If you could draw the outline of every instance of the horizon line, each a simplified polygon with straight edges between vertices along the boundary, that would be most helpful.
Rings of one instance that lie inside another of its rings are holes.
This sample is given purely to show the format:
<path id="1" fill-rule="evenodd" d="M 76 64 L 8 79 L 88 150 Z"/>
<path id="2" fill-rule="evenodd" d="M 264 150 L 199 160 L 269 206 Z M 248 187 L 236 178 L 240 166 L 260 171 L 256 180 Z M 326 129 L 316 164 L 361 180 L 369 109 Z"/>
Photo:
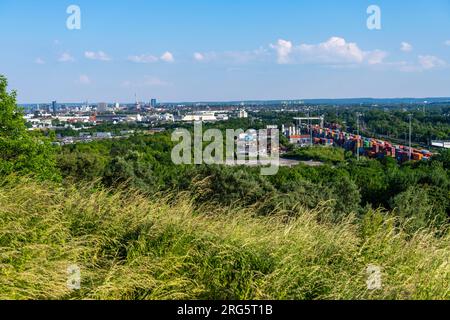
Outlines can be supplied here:
<path id="1" fill-rule="evenodd" d="M 335 98 L 318 98 L 296 99 L 262 99 L 230 100 L 202 100 L 180 101 L 166 101 L 158 102 L 158 104 L 229 104 L 251 103 L 260 102 L 270 103 L 271 102 L 296 102 L 321 101 L 332 101 L 355 100 L 380 100 L 378 101 L 387 100 L 449 100 L 450 103 L 450 97 L 441 96 L 439 97 L 395 97 L 391 98 L 387 97 L 382 98 L 364 97 Z M 63 102 L 59 102 L 58 104 L 82 104 L 87 102 L 90 103 L 111 103 L 132 104 L 136 103 L 136 102 L 102 101 L 89 102 L 89 99 L 81 102 L 71 102 L 67 101 Z M 55 100 L 49 100 L 46 102 L 18 102 L 17 104 L 21 105 L 42 104 L 46 104 L 51 103 Z M 147 102 L 147 101 L 143 100 L 137 102 Z M 152 99 L 148 99 L 149 102 Z"/>

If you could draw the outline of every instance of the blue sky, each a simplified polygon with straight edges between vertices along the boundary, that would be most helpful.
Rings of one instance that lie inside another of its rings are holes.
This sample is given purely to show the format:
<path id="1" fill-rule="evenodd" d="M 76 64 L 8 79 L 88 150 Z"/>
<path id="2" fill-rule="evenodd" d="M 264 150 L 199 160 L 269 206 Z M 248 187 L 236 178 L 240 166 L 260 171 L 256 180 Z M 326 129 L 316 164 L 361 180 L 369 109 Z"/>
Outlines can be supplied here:
<path id="1" fill-rule="evenodd" d="M 345 1 L 325 0 L 318 1 L 284 0 L 212 0 L 168 1 L 82 0 L 62 1 L 0 0 L 0 73 L 8 76 L 10 87 L 17 90 L 19 103 L 46 102 L 55 99 L 62 102 L 93 101 L 133 101 L 135 92 L 140 100 L 147 101 L 154 97 L 161 101 L 197 101 L 372 97 L 417 97 L 450 96 L 450 0 L 384 1 L 349 0 Z M 70 30 L 66 28 L 67 7 L 73 4 L 81 8 L 81 30 Z M 369 30 L 366 25 L 368 5 L 379 5 L 381 12 L 381 30 Z"/>

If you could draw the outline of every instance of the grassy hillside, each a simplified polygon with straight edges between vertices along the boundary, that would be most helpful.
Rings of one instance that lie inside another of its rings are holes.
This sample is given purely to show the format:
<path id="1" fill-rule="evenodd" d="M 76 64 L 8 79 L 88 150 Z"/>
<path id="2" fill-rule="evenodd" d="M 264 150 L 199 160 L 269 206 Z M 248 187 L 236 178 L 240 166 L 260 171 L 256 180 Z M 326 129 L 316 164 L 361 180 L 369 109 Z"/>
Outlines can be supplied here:
<path id="1" fill-rule="evenodd" d="M 270 217 L 255 217 L 251 208 L 238 209 L 215 206 L 195 208 L 189 194 L 179 194 L 174 197 L 147 197 L 134 191 L 114 192 L 85 185 L 65 187 L 20 179 L 14 182 L 4 183 L 0 188 L 0 299 L 450 299 L 450 235 L 442 229 L 439 239 L 433 232 L 424 230 L 408 236 L 394 220 L 378 212 L 369 212 L 362 222 L 345 221 L 338 224 L 328 223 L 326 209 L 317 208 L 311 211 L 299 208 L 296 218 L 287 219 L 281 211 Z M 371 264 L 382 267 L 382 290 L 367 291 L 366 267 Z M 81 270 L 81 289 L 73 292 L 67 288 L 67 266 L 77 264 Z"/>

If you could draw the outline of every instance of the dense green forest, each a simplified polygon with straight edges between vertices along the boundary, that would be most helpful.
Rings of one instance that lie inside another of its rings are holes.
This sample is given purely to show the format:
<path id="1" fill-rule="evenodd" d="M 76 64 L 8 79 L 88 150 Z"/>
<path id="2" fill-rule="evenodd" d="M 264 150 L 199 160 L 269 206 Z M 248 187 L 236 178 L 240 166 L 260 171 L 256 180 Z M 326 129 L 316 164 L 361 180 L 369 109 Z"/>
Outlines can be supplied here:
<path id="1" fill-rule="evenodd" d="M 199 194 L 197 182 L 201 182 L 202 194 L 195 197 L 197 202 L 217 202 L 223 205 L 234 204 L 238 206 L 258 205 L 255 212 L 266 215 L 278 205 L 282 204 L 284 210 L 290 211 L 299 204 L 311 209 L 326 201 L 337 221 L 353 213 L 363 216 L 368 207 L 375 209 L 381 208 L 410 221 L 414 229 L 430 226 L 439 226 L 447 223 L 450 210 L 450 179 L 449 174 L 450 152 L 443 152 L 428 162 L 420 162 L 398 165 L 394 159 L 388 158 L 381 160 L 364 159 L 358 162 L 351 155 L 346 157 L 341 149 L 334 149 L 317 147 L 298 150 L 296 155 L 300 155 L 304 160 L 314 159 L 324 161 L 323 166 L 313 167 L 301 164 L 293 168 L 282 167 L 276 176 L 262 177 L 258 168 L 199 165 L 173 165 L 169 154 L 173 146 L 169 132 L 151 136 L 137 135 L 125 140 L 105 141 L 65 146 L 58 155 L 57 167 L 65 180 L 80 181 L 97 181 L 107 187 L 126 186 L 136 188 L 150 194 L 189 191 L 195 195 Z"/>
<path id="2" fill-rule="evenodd" d="M 153 135 L 136 134 L 128 139 L 98 141 L 61 147 L 50 144 L 53 136 L 27 131 L 22 115 L 16 105 L 15 92 L 8 92 L 6 78 L 0 76 L 0 298 L 68 299 L 93 298 L 124 299 L 250 299 L 254 298 L 277 299 L 450 299 L 449 280 L 450 152 L 444 150 L 429 161 L 399 164 L 392 159 L 358 161 L 341 150 L 317 147 L 295 151 L 298 158 L 321 160 L 323 165 L 315 167 L 301 164 L 291 168 L 282 167 L 275 176 L 261 176 L 258 168 L 197 165 L 174 165 L 171 160 L 171 130 Z M 73 293 L 64 286 L 65 267 L 71 263 L 81 264 L 84 276 L 82 289 Z M 364 280 L 365 268 L 370 264 L 380 264 L 386 281 L 382 290 L 368 291 Z M 235 120 L 218 125 L 219 129 L 234 128 L 263 127 L 265 123 L 251 120 Z M 367 117 L 367 128 L 374 128 Z"/>

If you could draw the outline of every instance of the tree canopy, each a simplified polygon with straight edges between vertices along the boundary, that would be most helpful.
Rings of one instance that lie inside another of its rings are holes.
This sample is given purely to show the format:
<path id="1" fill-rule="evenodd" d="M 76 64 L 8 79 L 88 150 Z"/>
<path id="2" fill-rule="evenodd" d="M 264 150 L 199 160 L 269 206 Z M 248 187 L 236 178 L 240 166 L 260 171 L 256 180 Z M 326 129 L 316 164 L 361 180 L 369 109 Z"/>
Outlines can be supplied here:
<path id="1" fill-rule="evenodd" d="M 55 152 L 49 141 L 42 136 L 37 136 L 30 133 L 26 127 L 22 112 L 18 107 L 16 103 L 16 91 L 8 92 L 7 88 L 8 84 L 6 77 L 0 75 L 0 175 L 5 175 L 15 173 L 30 174 L 42 179 L 58 179 L 59 175 L 56 169 Z"/>

